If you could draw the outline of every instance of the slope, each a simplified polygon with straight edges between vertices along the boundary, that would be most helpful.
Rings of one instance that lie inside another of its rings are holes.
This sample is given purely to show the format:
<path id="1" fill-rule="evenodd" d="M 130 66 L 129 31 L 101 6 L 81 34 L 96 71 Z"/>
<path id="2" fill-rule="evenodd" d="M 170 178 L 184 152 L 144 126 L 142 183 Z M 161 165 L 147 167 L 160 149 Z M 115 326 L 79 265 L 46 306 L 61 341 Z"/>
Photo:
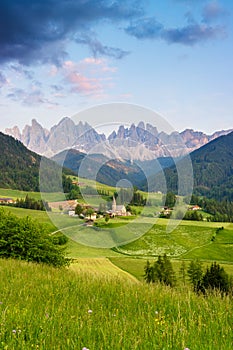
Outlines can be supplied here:
<path id="1" fill-rule="evenodd" d="M 228 200 L 233 201 L 233 132 L 227 135 L 221 136 L 191 153 L 190 156 L 192 163 L 193 169 L 194 189 L 194 193 L 198 195 L 202 195 L 219 200 L 227 199 Z M 174 165 L 164 170 L 164 174 L 166 178 L 167 188 L 172 191 L 177 192 L 177 171 L 175 165 Z M 157 176 L 153 176 L 151 180 L 152 186 L 151 186 L 154 191 L 165 190 L 162 186 L 163 175 L 161 171 Z M 179 161 L 180 168 L 182 168 L 182 164 L 185 164 L 186 158 L 185 157 Z M 145 182 L 141 184 L 142 188 L 146 189 L 146 184 Z"/>

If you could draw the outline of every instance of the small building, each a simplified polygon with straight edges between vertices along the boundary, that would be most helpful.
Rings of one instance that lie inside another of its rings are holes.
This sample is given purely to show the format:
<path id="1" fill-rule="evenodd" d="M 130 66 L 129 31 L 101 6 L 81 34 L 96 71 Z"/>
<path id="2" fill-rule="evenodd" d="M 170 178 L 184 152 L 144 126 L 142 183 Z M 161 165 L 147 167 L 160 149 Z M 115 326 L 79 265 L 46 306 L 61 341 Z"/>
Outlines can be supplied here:
<path id="1" fill-rule="evenodd" d="M 85 219 L 94 221 L 95 219 L 96 221 L 96 215 L 98 214 L 94 213 L 90 215 L 85 217 Z"/>
<path id="2" fill-rule="evenodd" d="M 199 205 L 196 205 L 192 206 L 188 209 L 193 211 L 197 210 L 201 210 L 201 207 L 197 206 Z"/>
<path id="3" fill-rule="evenodd" d="M 11 204 L 16 202 L 11 198 L 4 197 L 2 197 L 4 198 L 0 198 L 0 204 Z"/>

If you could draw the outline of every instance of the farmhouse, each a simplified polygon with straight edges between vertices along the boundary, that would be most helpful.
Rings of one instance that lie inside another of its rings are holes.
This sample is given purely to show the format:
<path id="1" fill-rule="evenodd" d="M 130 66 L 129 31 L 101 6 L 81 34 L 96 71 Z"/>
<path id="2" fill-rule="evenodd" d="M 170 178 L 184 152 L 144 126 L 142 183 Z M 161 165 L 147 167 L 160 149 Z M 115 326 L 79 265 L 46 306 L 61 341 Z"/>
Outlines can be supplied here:
<path id="1" fill-rule="evenodd" d="M 197 206 L 199 205 L 196 205 L 192 206 L 188 209 L 193 211 L 197 210 L 201 210 L 201 207 Z"/>
<path id="2" fill-rule="evenodd" d="M 4 197 L 5 198 L 0 198 L 0 204 L 11 204 L 16 202 L 11 198 L 8 198 Z"/>

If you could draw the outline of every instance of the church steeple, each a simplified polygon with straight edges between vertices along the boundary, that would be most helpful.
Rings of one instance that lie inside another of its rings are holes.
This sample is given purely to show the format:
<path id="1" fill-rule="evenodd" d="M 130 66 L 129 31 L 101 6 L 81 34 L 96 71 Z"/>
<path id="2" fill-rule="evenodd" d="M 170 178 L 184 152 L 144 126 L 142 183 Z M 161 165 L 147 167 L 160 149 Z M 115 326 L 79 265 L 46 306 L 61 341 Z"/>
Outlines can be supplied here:
<path id="1" fill-rule="evenodd" d="M 116 212 L 116 200 L 114 194 L 113 196 L 112 208 L 112 212 Z"/>

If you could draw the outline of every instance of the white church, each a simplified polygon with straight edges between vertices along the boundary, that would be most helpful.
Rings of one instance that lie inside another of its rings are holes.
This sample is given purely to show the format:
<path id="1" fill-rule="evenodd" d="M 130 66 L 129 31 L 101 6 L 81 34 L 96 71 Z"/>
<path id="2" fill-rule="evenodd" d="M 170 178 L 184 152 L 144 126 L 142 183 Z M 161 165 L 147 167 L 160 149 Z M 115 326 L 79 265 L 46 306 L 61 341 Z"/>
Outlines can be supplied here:
<path id="1" fill-rule="evenodd" d="M 126 210 L 126 209 L 125 205 L 118 205 L 116 204 L 116 200 L 114 196 L 113 197 L 112 207 L 111 214 L 113 216 L 127 216 L 128 214 Z"/>

